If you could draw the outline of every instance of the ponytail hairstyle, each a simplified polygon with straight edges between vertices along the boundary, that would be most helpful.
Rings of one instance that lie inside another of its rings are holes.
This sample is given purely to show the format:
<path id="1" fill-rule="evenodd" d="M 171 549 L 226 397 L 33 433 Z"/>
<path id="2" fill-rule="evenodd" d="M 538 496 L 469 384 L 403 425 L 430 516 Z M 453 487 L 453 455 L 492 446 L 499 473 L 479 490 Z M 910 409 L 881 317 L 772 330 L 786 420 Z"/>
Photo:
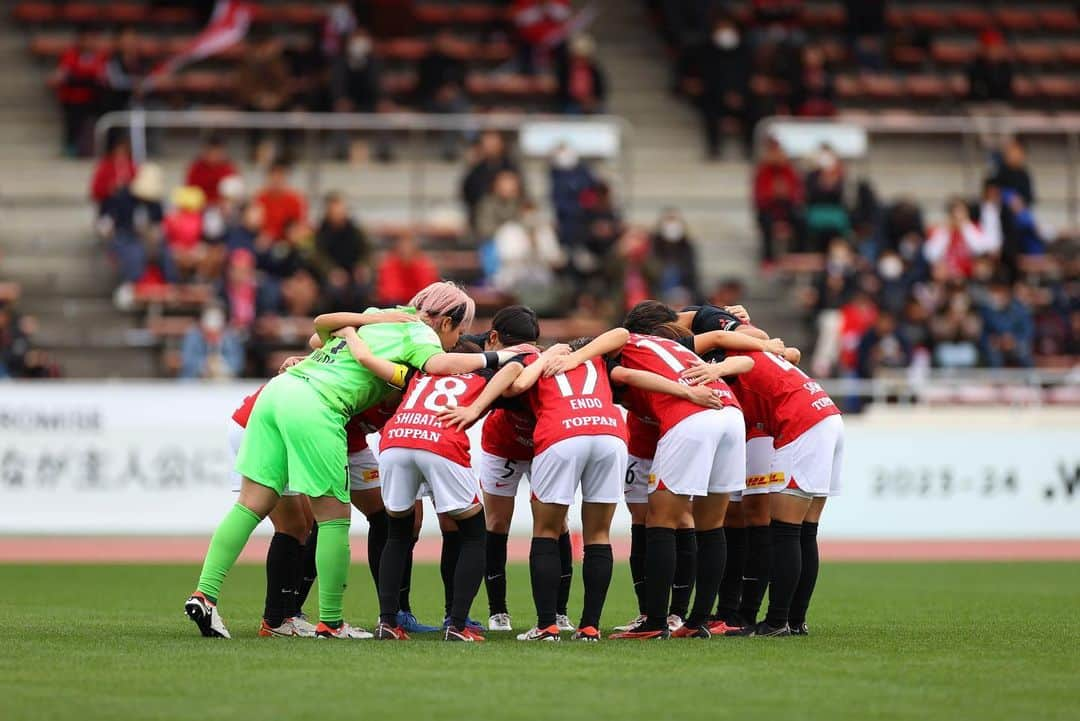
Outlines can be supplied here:
<path id="1" fill-rule="evenodd" d="M 531 308 L 523 305 L 512 305 L 500 309 L 492 319 L 491 330 L 497 334 L 500 343 L 504 346 L 512 346 L 527 343 L 535 344 L 540 335 L 540 330 L 537 315 Z"/>
<path id="2" fill-rule="evenodd" d="M 646 300 L 637 304 L 629 311 L 624 320 L 623 326 L 632 333 L 645 334 L 653 334 L 657 327 L 666 323 L 675 323 L 678 319 L 678 314 L 668 306 L 656 300 Z M 682 335 L 686 335 L 685 331 Z"/>
<path id="3" fill-rule="evenodd" d="M 691 336 L 691 333 L 684 327 L 675 322 L 667 322 L 657 326 L 648 334 L 664 338 L 677 341 L 683 338 Z"/>
<path id="4" fill-rule="evenodd" d="M 424 313 L 433 319 L 439 317 L 446 317 L 450 319 L 453 328 L 469 328 L 475 316 L 475 301 L 453 282 L 443 281 L 430 284 L 415 295 L 408 304 L 419 312 Z"/>

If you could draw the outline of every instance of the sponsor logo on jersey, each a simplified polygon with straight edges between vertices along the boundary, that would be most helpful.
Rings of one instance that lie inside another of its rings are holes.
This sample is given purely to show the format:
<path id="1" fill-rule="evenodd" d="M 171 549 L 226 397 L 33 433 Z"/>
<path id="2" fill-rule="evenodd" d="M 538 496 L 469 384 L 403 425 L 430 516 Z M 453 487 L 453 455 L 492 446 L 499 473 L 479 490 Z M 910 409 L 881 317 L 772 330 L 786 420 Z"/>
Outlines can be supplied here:
<path id="1" fill-rule="evenodd" d="M 379 479 L 379 471 L 376 467 L 376 469 L 366 469 L 362 471 L 362 480 L 365 482 L 370 482 L 375 481 Z"/>

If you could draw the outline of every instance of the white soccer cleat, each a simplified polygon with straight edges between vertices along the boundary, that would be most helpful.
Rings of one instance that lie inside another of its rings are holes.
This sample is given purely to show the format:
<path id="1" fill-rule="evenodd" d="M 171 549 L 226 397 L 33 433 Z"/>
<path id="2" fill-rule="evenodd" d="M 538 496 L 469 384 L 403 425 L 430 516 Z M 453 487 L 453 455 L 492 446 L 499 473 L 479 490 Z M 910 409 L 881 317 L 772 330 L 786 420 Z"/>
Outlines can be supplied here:
<path id="1" fill-rule="evenodd" d="M 576 627 L 572 623 L 567 615 L 563 614 L 558 614 L 556 617 L 556 624 L 560 631 L 575 631 Z"/>
<path id="2" fill-rule="evenodd" d="M 683 626 L 684 622 L 683 618 L 675 614 L 670 614 L 667 619 L 667 624 L 670 632 L 674 632 Z"/>
<path id="3" fill-rule="evenodd" d="M 230 639 L 231 637 L 218 612 L 215 604 L 211 603 L 203 594 L 197 592 L 185 601 L 184 609 L 186 614 L 198 627 L 203 637 L 214 637 Z"/>
<path id="4" fill-rule="evenodd" d="M 306 617 L 301 613 L 291 619 L 294 628 L 297 636 L 308 638 L 315 637 L 316 633 L 316 626 L 308 621 Z"/>
<path id="5" fill-rule="evenodd" d="M 493 631 L 503 631 L 508 632 L 513 630 L 510 615 L 507 613 L 497 613 L 499 614 L 494 614 L 489 617 L 488 630 Z"/>
<path id="6" fill-rule="evenodd" d="M 561 640 L 558 627 L 553 625 L 543 629 L 537 628 L 533 628 L 526 632 L 517 635 L 517 640 L 522 641 L 537 641 L 556 642 Z"/>
<path id="7" fill-rule="evenodd" d="M 635 631 L 646 621 L 646 617 L 643 613 L 625 625 L 614 627 L 614 630 L 624 632 Z"/>
<path id="8" fill-rule="evenodd" d="M 371 639 L 375 636 L 370 632 L 358 627 L 352 627 L 347 623 L 343 623 L 338 629 L 332 629 L 324 623 L 320 622 L 316 628 L 315 635 L 316 638 L 326 638 L 360 640 Z"/>

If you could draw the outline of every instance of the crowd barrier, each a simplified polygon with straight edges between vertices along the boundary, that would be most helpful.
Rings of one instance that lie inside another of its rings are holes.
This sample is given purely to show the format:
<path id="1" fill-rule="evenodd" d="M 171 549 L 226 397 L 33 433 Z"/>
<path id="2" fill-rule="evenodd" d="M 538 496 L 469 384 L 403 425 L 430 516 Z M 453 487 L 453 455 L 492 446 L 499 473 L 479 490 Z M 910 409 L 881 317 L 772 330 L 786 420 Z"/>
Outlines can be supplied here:
<path id="1" fill-rule="evenodd" d="M 257 385 L 248 383 L 33 382 L 0 384 L 0 534 L 207 534 L 236 497 L 230 490 L 231 455 L 225 438 L 231 412 Z M 907 407 L 876 407 L 862 416 L 847 418 L 843 493 L 827 507 L 821 535 L 839 539 L 1080 539 L 1080 410 L 1053 407 L 956 409 Z M 523 483 L 513 532 L 528 534 L 527 487 Z M 616 534 L 628 534 L 629 515 L 621 508 L 616 516 Z M 357 513 L 354 532 L 363 533 L 367 525 Z M 425 527 L 436 528 L 429 505 Z"/>

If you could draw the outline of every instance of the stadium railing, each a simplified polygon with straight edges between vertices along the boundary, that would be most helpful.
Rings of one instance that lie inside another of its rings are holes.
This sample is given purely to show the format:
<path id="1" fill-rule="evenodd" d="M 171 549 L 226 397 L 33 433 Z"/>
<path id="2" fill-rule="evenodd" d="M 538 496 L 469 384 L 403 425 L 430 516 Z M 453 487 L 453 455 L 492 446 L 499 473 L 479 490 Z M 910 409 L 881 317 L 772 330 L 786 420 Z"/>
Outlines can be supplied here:
<path id="1" fill-rule="evenodd" d="M 986 405 L 1007 406 L 1080 405 L 1080 360 L 1073 359 L 1073 367 L 1064 369 L 966 369 L 884 370 L 873 378 L 841 378 L 821 379 L 821 384 L 834 400 L 850 409 L 862 403 L 922 406 L 949 405 Z"/>
<path id="2" fill-rule="evenodd" d="M 94 135 L 97 151 L 103 152 L 110 134 L 120 130 L 130 133 L 133 154 L 138 162 L 147 155 L 147 133 L 148 129 L 217 131 L 272 130 L 303 133 L 302 155 L 306 163 L 308 192 L 314 197 L 320 194 L 320 168 L 329 160 L 320 141 L 321 133 L 358 132 L 404 136 L 410 147 L 409 207 L 412 223 L 424 222 L 426 204 L 424 173 L 433 160 L 419 149 L 430 135 L 449 133 L 475 133 L 491 130 L 518 134 L 521 154 L 527 158 L 547 158 L 559 143 L 571 145 L 582 158 L 610 161 L 618 177 L 620 205 L 629 210 L 633 197 L 632 125 L 623 117 L 608 115 L 580 116 L 501 114 L 425 114 L 408 112 L 386 113 L 321 113 L 299 112 L 271 113 L 217 110 L 161 111 L 138 109 L 105 113 L 96 123 Z"/>

